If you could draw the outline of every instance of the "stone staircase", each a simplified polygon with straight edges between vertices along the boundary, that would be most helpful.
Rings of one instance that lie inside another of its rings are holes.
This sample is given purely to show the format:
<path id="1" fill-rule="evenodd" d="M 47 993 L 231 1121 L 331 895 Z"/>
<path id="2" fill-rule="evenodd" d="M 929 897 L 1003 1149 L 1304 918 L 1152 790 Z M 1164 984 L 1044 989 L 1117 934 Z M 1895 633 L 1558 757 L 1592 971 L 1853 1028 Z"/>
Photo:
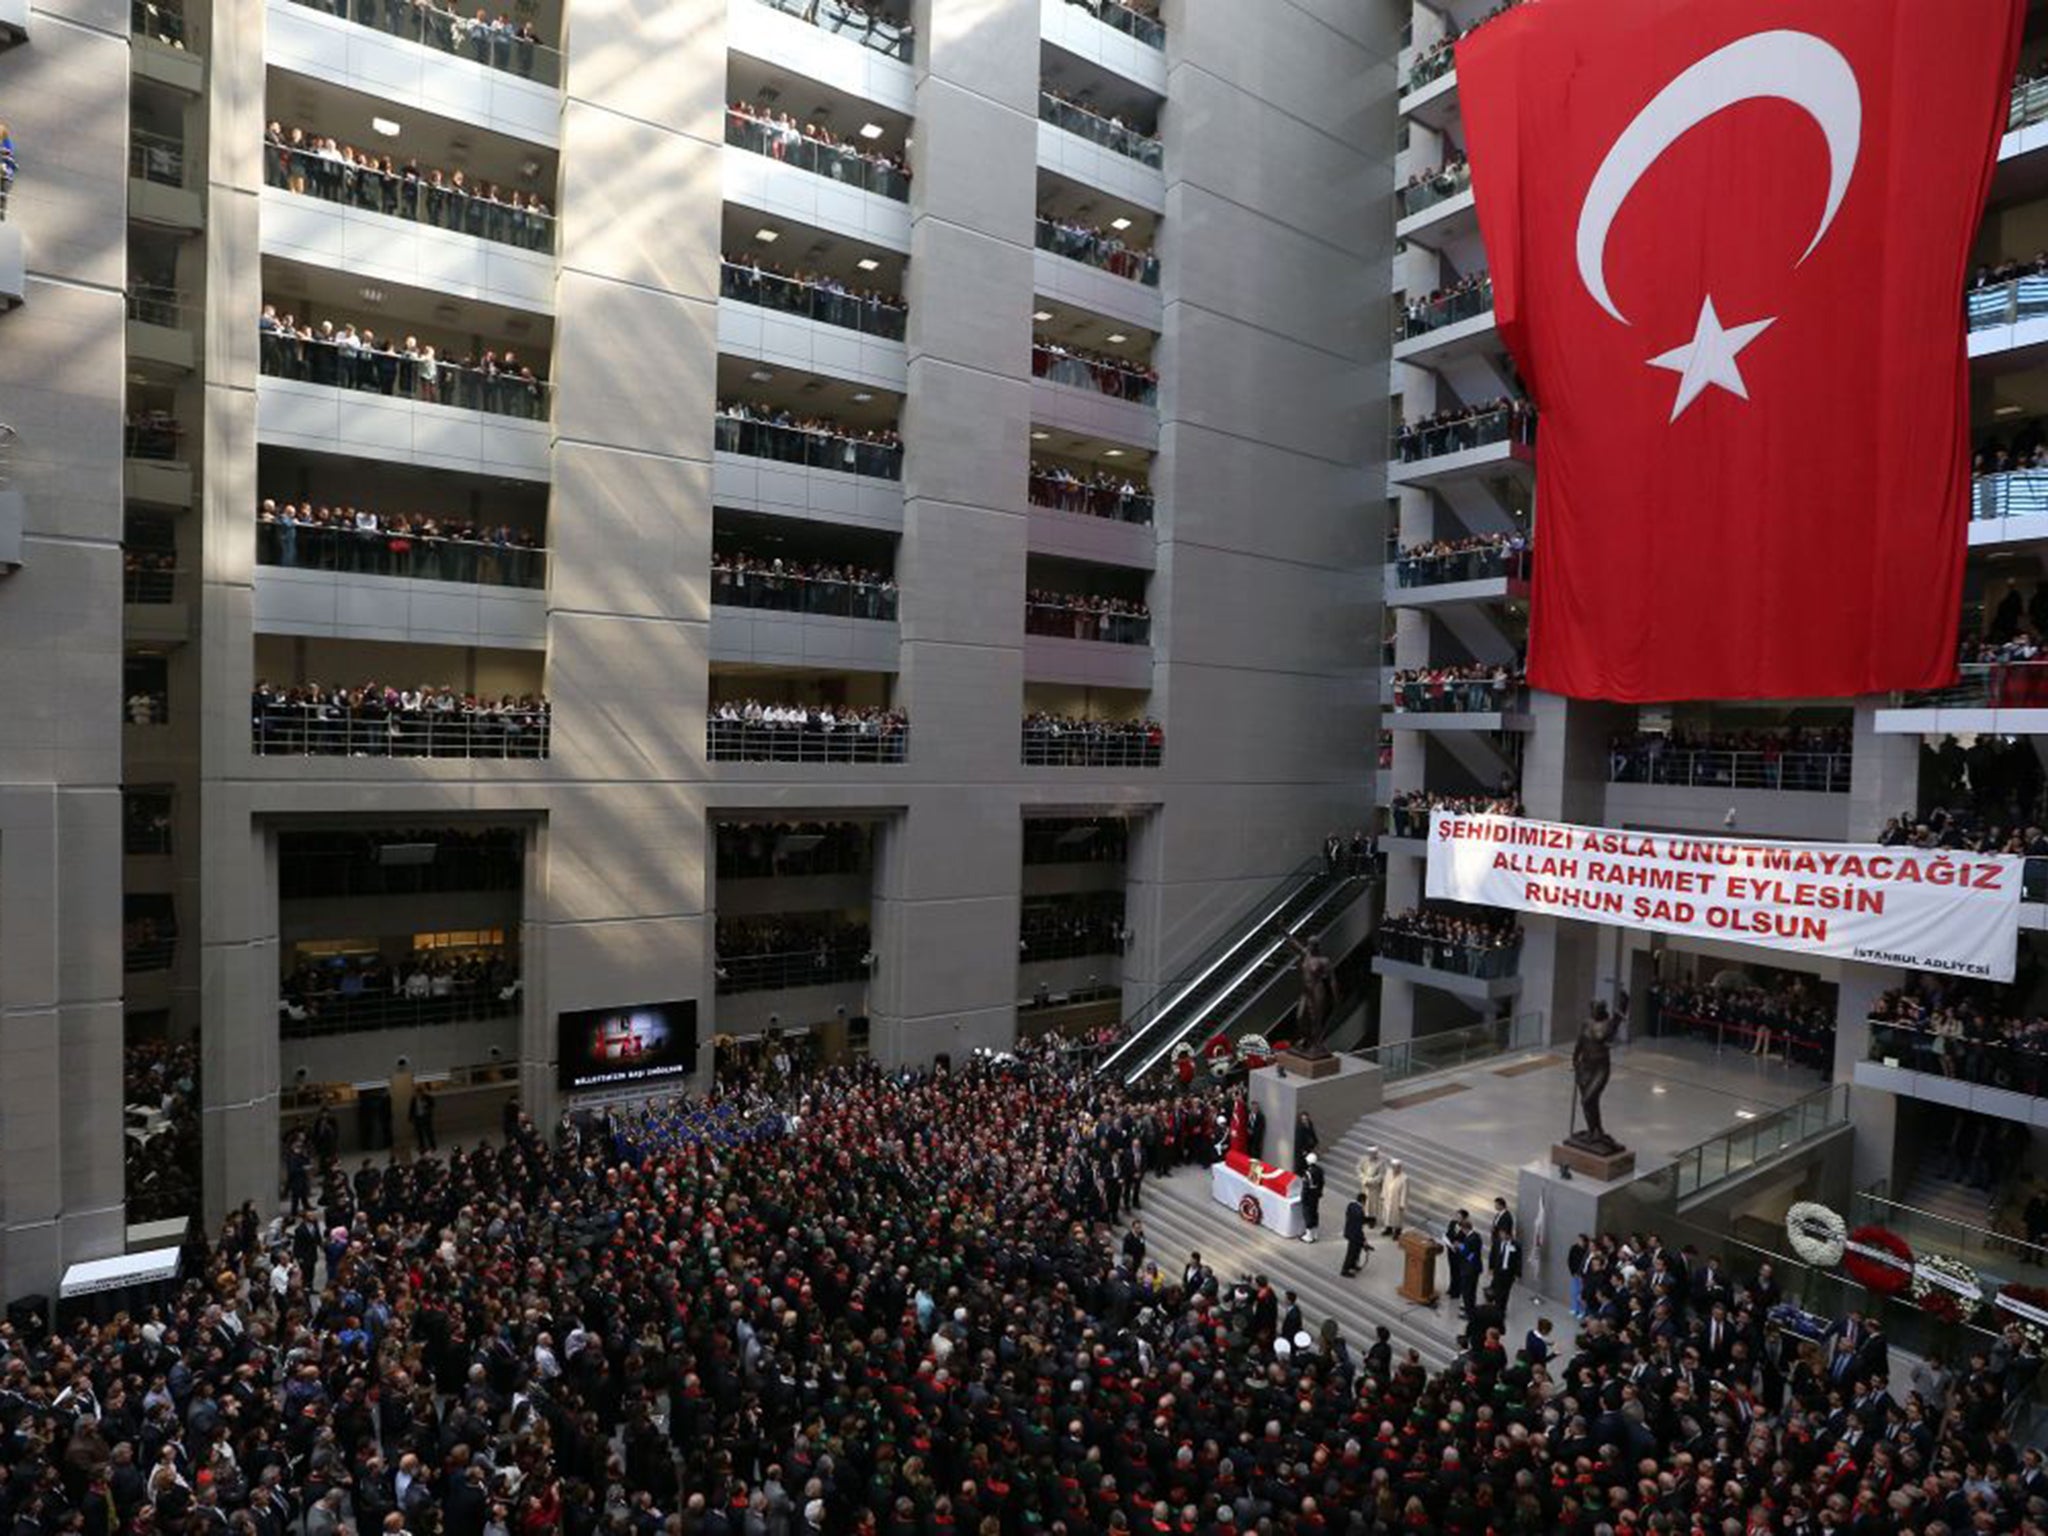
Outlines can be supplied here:
<path id="1" fill-rule="evenodd" d="M 1505 1197 L 1513 1208 L 1519 1181 L 1515 1169 L 1473 1153 L 1441 1145 L 1418 1136 L 1405 1121 L 1383 1112 L 1362 1118 L 1333 1146 L 1322 1150 L 1331 1196 L 1342 1190 L 1339 1204 L 1353 1193 L 1357 1165 L 1369 1145 L 1378 1145 L 1384 1157 L 1401 1159 L 1410 1178 L 1406 1224 L 1439 1237 L 1458 1209 L 1466 1210 L 1482 1231 L 1490 1228 L 1495 1197 Z"/>

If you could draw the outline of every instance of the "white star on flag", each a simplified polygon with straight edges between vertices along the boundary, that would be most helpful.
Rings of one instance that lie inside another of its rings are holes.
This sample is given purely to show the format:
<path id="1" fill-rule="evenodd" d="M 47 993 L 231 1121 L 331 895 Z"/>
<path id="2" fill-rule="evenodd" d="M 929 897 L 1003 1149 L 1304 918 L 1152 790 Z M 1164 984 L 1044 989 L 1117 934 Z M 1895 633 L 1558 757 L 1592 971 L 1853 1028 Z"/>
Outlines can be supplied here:
<path id="1" fill-rule="evenodd" d="M 1708 387 L 1718 387 L 1746 401 L 1749 396 L 1737 362 L 1738 354 L 1774 323 L 1775 316 L 1733 327 L 1723 327 L 1710 296 L 1705 299 L 1692 342 L 1648 360 L 1650 366 L 1680 373 L 1681 380 L 1670 420 L 1674 423 Z"/>

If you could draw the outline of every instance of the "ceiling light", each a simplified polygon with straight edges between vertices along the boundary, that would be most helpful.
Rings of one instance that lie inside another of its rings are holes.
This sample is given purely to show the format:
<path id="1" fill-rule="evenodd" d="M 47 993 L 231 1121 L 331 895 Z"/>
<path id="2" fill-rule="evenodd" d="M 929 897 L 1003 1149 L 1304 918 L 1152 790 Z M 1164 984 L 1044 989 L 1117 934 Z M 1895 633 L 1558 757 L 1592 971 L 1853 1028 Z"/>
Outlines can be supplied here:
<path id="1" fill-rule="evenodd" d="M 380 135 L 387 137 L 396 137 L 401 131 L 401 125 L 398 121 L 380 116 L 373 116 L 371 123 L 373 130 Z"/>
<path id="2" fill-rule="evenodd" d="M 385 295 L 383 289 L 372 286 L 364 286 L 359 289 L 359 296 L 366 302 L 372 304 L 380 304 L 384 299 Z"/>
<path id="3" fill-rule="evenodd" d="M 1114 458 L 1123 456 L 1124 452 L 1121 448 L 1113 448 L 1105 451 L 1105 457 Z"/>
<path id="4" fill-rule="evenodd" d="M 877 271 L 881 263 L 875 258 L 868 257 L 859 260 L 856 264 L 859 270 L 869 272 Z"/>
<path id="5" fill-rule="evenodd" d="M 779 231 L 772 228 L 762 227 L 755 232 L 754 238 L 758 243 L 771 244 L 779 238 Z"/>
<path id="6" fill-rule="evenodd" d="M 751 381 L 759 383 L 764 383 L 772 380 L 774 376 L 772 371 L 764 369 L 755 369 L 748 374 Z"/>
<path id="7" fill-rule="evenodd" d="M 1756 1112 L 1746 1109 L 1738 1109 L 1736 1113 L 1737 1119 L 1748 1120 L 1756 1118 Z"/>
<path id="8" fill-rule="evenodd" d="M 1659 1084 L 1652 1084 L 1651 1091 L 1653 1095 L 1661 1095 L 1666 1094 L 1668 1090 L 1665 1085 Z"/>
<path id="9" fill-rule="evenodd" d="M 1033 311 L 1032 319 L 1037 322 L 1046 322 L 1054 319 L 1053 312 L 1046 310 Z"/>
<path id="10" fill-rule="evenodd" d="M 1110 221 L 1110 227 L 1114 230 L 1120 232 L 1131 227 L 1133 221 L 1126 217 L 1119 217 Z"/>
<path id="11" fill-rule="evenodd" d="M 1044 430 L 1033 430 L 1030 435 L 1033 441 L 1043 441 L 1049 439 L 1050 433 Z"/>
<path id="12" fill-rule="evenodd" d="M 862 125 L 858 132 L 861 137 L 868 140 L 873 140 L 881 138 L 886 130 L 881 125 L 871 122 Z"/>
<path id="13" fill-rule="evenodd" d="M 868 403 L 874 399 L 874 395 L 868 391 L 856 391 L 850 397 L 856 403 Z"/>
<path id="14" fill-rule="evenodd" d="M 1113 332 L 1106 337 L 1106 341 L 1111 344 L 1117 344 L 1126 342 L 1129 338 L 1126 334 L 1119 332 Z"/>
<path id="15" fill-rule="evenodd" d="M 2008 404 L 1997 407 L 1994 414 L 1999 417 L 2005 417 L 2020 414 L 2024 408 L 2019 405 L 2015 404 Z"/>

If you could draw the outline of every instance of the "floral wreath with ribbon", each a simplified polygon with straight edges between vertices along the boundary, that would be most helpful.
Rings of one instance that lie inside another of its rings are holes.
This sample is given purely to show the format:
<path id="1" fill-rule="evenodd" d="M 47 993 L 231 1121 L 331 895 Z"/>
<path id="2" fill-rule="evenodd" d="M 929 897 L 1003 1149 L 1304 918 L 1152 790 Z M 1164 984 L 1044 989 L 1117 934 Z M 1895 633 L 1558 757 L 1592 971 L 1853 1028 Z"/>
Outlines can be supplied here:
<path id="1" fill-rule="evenodd" d="M 1849 1276 L 1878 1296 L 1894 1296 L 1907 1287 L 1914 1275 L 1914 1256 L 1905 1240 L 1880 1224 L 1867 1224 L 1851 1230 L 1845 1238 L 1843 1265 Z"/>
<path id="2" fill-rule="evenodd" d="M 2037 1347 L 2048 1347 L 2048 1288 L 2016 1283 L 2003 1287 L 1992 1302 L 2002 1321 L 2018 1328 L 2025 1337 Z"/>
<path id="3" fill-rule="evenodd" d="M 1832 1268 L 1843 1260 L 1848 1232 L 1845 1220 L 1828 1206 L 1815 1202 L 1795 1202 L 1786 1214 L 1786 1228 L 1788 1240 L 1795 1254 L 1801 1261 L 1819 1268 Z"/>
<path id="4" fill-rule="evenodd" d="M 1955 1323 L 1965 1321 L 1983 1301 L 1983 1288 L 1980 1278 L 1969 1265 L 1948 1256 L 1932 1255 L 1919 1260 L 1913 1266 L 1908 1293 L 1909 1299 L 1923 1311 L 1941 1321 Z"/>

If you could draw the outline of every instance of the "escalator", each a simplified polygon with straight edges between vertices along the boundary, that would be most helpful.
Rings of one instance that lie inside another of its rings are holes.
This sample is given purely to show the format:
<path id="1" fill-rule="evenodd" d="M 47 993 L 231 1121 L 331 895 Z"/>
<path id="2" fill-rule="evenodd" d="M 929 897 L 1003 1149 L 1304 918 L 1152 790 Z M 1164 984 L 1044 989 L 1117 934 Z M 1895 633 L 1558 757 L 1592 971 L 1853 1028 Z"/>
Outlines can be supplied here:
<path id="1" fill-rule="evenodd" d="M 1327 871 L 1319 857 L 1300 865 L 1254 905 L 1244 918 L 1198 956 L 1125 1021 L 1120 1041 L 1098 1068 L 1129 1084 L 1169 1063 L 1175 1047 L 1184 1040 L 1199 1044 L 1220 1032 L 1233 1037 L 1267 1028 L 1285 1016 L 1296 995 L 1291 985 L 1276 985 L 1292 975 L 1296 957 L 1287 939 L 1325 938 L 1324 951 L 1334 966 L 1369 930 L 1369 913 L 1355 904 L 1374 882 L 1366 875 Z"/>

